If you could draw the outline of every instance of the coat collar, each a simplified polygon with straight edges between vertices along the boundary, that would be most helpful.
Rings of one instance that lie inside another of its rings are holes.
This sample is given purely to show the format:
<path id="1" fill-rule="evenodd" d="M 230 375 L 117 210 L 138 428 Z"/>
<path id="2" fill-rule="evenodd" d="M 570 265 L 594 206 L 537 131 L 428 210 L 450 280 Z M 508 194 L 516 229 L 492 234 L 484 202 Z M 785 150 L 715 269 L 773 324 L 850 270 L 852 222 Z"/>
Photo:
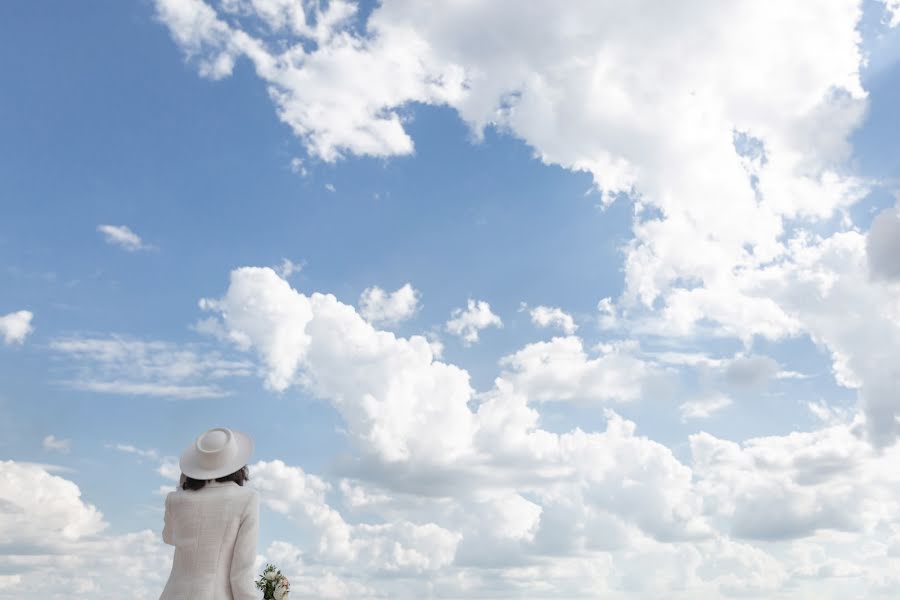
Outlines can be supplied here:
<path id="1" fill-rule="evenodd" d="M 231 485 L 238 485 L 232 481 L 220 482 L 213 480 L 211 480 L 207 482 L 205 487 L 221 487 Z"/>

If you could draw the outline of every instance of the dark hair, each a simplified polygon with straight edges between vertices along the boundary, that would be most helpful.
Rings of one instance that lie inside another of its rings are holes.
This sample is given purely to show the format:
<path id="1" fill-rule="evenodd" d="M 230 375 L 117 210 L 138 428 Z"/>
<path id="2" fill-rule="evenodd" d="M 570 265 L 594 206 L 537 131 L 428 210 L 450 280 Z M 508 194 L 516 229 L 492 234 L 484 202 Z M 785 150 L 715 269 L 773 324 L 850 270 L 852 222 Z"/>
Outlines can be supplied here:
<path id="1" fill-rule="evenodd" d="M 250 479 L 248 467 L 245 465 L 240 469 L 228 475 L 214 479 L 218 482 L 234 482 L 241 486 Z M 204 487 L 208 481 L 205 480 L 195 479 L 182 474 L 182 482 L 181 486 L 183 490 L 198 490 Z"/>

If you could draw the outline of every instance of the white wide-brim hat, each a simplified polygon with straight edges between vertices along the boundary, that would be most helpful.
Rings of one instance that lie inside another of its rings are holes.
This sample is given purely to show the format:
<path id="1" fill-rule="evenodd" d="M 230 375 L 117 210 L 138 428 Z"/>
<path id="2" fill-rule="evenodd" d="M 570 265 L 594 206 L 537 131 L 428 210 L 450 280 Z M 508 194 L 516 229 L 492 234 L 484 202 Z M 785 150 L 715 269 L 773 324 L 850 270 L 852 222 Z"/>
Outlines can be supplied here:
<path id="1" fill-rule="evenodd" d="M 202 434 L 189 446 L 185 449 L 180 458 L 180 467 L 183 474 L 194 479 L 203 480 L 217 479 L 238 471 L 247 464 L 254 447 L 252 439 L 245 433 L 227 428 L 222 427 L 211 429 Z"/>

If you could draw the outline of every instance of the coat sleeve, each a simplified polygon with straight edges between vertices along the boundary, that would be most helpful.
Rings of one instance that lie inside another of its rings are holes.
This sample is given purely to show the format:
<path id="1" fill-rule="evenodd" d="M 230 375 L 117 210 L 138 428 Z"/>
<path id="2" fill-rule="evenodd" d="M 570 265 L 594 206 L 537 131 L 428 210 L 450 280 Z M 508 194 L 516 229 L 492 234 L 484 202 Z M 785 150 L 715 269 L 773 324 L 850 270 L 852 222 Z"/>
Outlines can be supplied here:
<path id="1" fill-rule="evenodd" d="M 164 527 L 163 526 L 162 536 L 164 543 L 171 545 L 175 545 L 173 535 L 173 517 L 171 513 L 171 508 L 170 495 L 167 495 L 165 502 Z"/>
<path id="2" fill-rule="evenodd" d="M 254 585 L 255 575 L 253 571 L 256 555 L 259 524 L 259 495 L 254 491 L 251 495 L 243 512 L 236 539 L 230 574 L 231 587 L 234 600 L 258 600 L 259 594 Z"/>

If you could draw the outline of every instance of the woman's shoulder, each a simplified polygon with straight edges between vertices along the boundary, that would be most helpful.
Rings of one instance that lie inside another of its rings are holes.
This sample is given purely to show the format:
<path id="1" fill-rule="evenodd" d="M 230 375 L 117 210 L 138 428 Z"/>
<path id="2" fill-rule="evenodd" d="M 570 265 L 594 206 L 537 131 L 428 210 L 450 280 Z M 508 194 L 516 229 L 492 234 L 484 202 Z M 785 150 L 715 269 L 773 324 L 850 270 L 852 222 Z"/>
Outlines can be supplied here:
<path id="1" fill-rule="evenodd" d="M 233 484 L 231 485 L 213 486 L 209 485 L 198 490 L 188 490 L 178 489 L 169 492 L 166 496 L 166 502 L 168 503 L 177 501 L 181 499 L 197 497 L 201 496 L 203 492 L 214 489 L 218 489 L 228 494 L 249 497 L 259 498 L 259 492 L 252 487 Z"/>
<path id="2" fill-rule="evenodd" d="M 232 498 L 237 499 L 240 504 L 245 506 L 258 505 L 260 497 L 258 491 L 254 488 L 245 485 L 241 486 L 233 483 L 232 484 L 218 488 L 226 496 Z"/>

